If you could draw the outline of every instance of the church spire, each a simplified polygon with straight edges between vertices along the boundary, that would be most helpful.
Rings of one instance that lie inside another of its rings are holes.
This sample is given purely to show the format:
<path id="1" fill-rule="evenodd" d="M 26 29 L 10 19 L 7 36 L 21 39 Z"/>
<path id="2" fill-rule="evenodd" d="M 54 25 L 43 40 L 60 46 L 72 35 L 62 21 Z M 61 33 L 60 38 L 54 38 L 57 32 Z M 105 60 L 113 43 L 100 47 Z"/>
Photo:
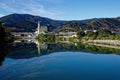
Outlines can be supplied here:
<path id="1" fill-rule="evenodd" d="M 39 35 L 40 33 L 40 21 L 38 21 L 38 31 L 37 29 Z"/>

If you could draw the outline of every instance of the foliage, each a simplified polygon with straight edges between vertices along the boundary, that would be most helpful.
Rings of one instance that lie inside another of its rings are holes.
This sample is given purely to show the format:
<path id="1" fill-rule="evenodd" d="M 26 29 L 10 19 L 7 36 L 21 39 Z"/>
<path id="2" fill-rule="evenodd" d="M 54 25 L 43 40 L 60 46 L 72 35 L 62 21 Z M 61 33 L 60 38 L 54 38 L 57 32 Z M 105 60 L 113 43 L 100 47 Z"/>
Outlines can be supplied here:
<path id="1" fill-rule="evenodd" d="M 117 40 L 120 40 L 120 35 L 118 35 L 114 38 Z"/>
<path id="2" fill-rule="evenodd" d="M 0 22 L 0 65 L 1 67 L 2 63 L 5 59 L 5 57 L 8 51 L 9 47 L 9 43 L 11 39 L 10 34 L 9 35 L 7 31 L 6 33 L 4 26 L 3 28 L 3 24 L 4 23 Z M 9 41 L 9 42 L 8 43 L 8 41 Z"/>
<path id="3" fill-rule="evenodd" d="M 38 41 L 42 42 L 46 42 L 46 35 L 43 34 L 39 34 L 37 40 L 38 38 Z"/>
<path id="4" fill-rule="evenodd" d="M 10 42 L 14 39 L 10 32 L 10 30 L 5 28 L 4 27 L 2 22 L 0 22 L 0 41 L 3 41 Z"/>
<path id="5" fill-rule="evenodd" d="M 48 34 L 47 37 L 47 41 L 50 42 L 55 42 L 55 35 L 53 34 Z"/>
<path id="6" fill-rule="evenodd" d="M 39 42 L 55 42 L 55 36 L 52 34 L 39 34 L 37 38 Z"/>
<path id="7" fill-rule="evenodd" d="M 105 29 L 101 29 L 103 30 L 99 30 L 95 32 L 94 33 L 91 29 L 91 31 L 87 31 L 85 35 L 81 35 L 83 34 L 83 31 L 80 31 L 78 34 L 78 38 L 83 41 L 90 40 L 120 40 L 120 36 L 118 35 L 116 35 L 109 30 Z"/>
<path id="8" fill-rule="evenodd" d="M 5 37 L 5 30 L 2 25 L 2 22 L 0 22 L 0 41 L 4 41 Z"/>
<path id="9" fill-rule="evenodd" d="M 85 32 L 81 30 L 77 32 L 78 37 L 79 39 L 83 37 L 84 35 L 85 37 Z"/>

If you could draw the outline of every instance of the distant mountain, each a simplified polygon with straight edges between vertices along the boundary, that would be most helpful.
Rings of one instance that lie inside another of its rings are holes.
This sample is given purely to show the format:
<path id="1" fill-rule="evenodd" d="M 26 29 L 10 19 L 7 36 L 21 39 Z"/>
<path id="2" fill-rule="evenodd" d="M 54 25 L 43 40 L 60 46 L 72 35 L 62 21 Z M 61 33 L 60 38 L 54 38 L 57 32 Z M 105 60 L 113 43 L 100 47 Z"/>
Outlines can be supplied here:
<path id="1" fill-rule="evenodd" d="M 40 21 L 41 23 L 41 25 L 47 25 L 47 24 L 51 25 L 51 30 L 55 29 L 56 27 L 64 25 L 67 21 L 65 21 L 53 20 L 48 18 L 37 16 L 35 16 L 27 14 L 10 14 L 12 15 L 8 15 L 0 18 L 0 21 L 5 23 L 5 26 L 8 27 L 14 28 L 16 31 L 34 31 L 37 27 L 37 22 Z"/>
<path id="2" fill-rule="evenodd" d="M 41 25 L 48 25 L 48 24 L 50 25 L 50 29 L 51 31 L 56 30 L 56 31 L 62 28 L 74 28 L 77 32 L 80 29 L 85 30 L 102 29 L 106 29 L 120 31 L 120 17 L 114 18 L 97 18 L 82 20 L 65 21 L 55 20 L 43 17 L 30 15 L 28 14 L 10 14 L 12 15 L 8 15 L 0 18 L 0 21 L 5 23 L 4 26 L 9 27 L 15 30 L 16 31 L 35 31 L 37 27 L 37 22 L 40 21 L 41 21 Z"/>
<path id="3" fill-rule="evenodd" d="M 115 18 L 120 21 L 120 17 Z"/>
<path id="4" fill-rule="evenodd" d="M 114 31 L 120 31 L 120 17 L 116 18 L 105 18 L 95 19 L 97 18 L 93 19 L 86 20 L 75 22 L 71 22 L 67 24 L 66 24 L 63 26 L 61 28 L 69 28 L 73 28 L 77 31 L 82 29 L 83 30 L 93 30 L 104 29 L 108 29 Z M 59 31 L 60 27 L 59 29 L 58 27 L 57 29 L 54 30 Z"/>

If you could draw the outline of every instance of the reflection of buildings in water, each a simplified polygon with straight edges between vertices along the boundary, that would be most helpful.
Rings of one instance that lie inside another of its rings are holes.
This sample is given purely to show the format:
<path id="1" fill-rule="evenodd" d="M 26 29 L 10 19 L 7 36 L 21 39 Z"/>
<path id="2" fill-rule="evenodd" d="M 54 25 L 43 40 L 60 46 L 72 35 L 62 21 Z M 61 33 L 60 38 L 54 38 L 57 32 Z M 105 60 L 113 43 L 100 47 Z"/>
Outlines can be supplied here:
<path id="1" fill-rule="evenodd" d="M 23 40 L 21 41 L 15 41 L 13 47 L 12 48 L 12 52 L 11 53 L 7 55 L 7 57 L 15 59 L 20 59 L 29 58 L 36 57 L 49 54 L 56 52 L 57 52 L 72 50 L 72 49 L 74 46 L 74 44 L 72 43 L 67 43 L 69 42 L 65 43 L 67 42 L 63 43 L 51 43 L 53 44 L 49 43 L 39 43 L 38 41 L 34 40 L 24 40 L 26 41 Z"/>
<path id="2" fill-rule="evenodd" d="M 37 49 L 39 56 L 41 54 L 42 56 L 41 52 L 41 48 L 42 49 L 44 50 L 48 48 L 48 44 L 44 43 L 39 43 L 38 41 L 34 40 L 15 40 L 13 46 L 20 45 L 22 45 L 34 43 L 36 44 Z"/>
<path id="3" fill-rule="evenodd" d="M 35 41 L 31 41 L 30 40 L 26 41 L 15 41 L 11 47 L 11 53 L 10 51 L 7 55 L 8 58 L 19 59 L 28 59 L 33 57 L 37 57 L 40 56 L 45 55 L 47 50 L 46 50 L 48 47 L 49 46 L 45 43 L 40 43 L 34 40 Z"/>
<path id="4" fill-rule="evenodd" d="M 41 54 L 40 49 L 40 43 L 37 43 L 37 46 L 38 54 Z"/>
<path id="5" fill-rule="evenodd" d="M 35 44 L 36 46 L 37 51 L 38 55 L 42 55 L 45 54 L 44 51 L 48 52 L 46 51 L 51 50 L 57 49 L 58 45 L 60 46 L 61 45 L 62 47 L 62 44 L 66 44 L 64 46 L 70 45 L 73 46 L 77 46 L 77 43 L 67 42 L 63 41 L 65 42 L 60 42 L 60 44 L 56 44 L 56 45 L 55 44 L 51 44 L 51 45 L 48 43 L 41 43 L 36 40 L 16 40 L 18 41 L 14 41 L 14 46 L 19 45 L 23 45 L 23 46 L 27 44 Z M 56 47 L 54 47 L 55 45 Z M 32 51 L 31 50 L 31 52 L 32 52 Z"/>
<path id="6" fill-rule="evenodd" d="M 35 42 L 32 40 L 15 40 L 13 44 L 13 46 L 15 46 L 21 44 L 22 45 L 23 44 L 24 46 L 25 43 L 28 44 Z"/>
<path id="7" fill-rule="evenodd" d="M 77 43 L 74 43 L 75 46 L 77 46 Z"/>
<path id="8" fill-rule="evenodd" d="M 41 52 L 42 48 L 43 50 L 47 50 L 48 46 L 49 45 L 45 43 L 41 43 L 37 42 L 36 45 L 37 43 L 38 54 L 40 55 L 41 54 L 42 56 Z"/>
<path id="9" fill-rule="evenodd" d="M 29 40 L 27 41 L 15 41 L 15 46 L 12 46 L 11 53 L 10 51 L 8 55 L 7 53 L 7 57 L 9 58 L 18 59 L 26 59 L 40 56 L 50 54 L 55 52 L 59 52 L 72 51 L 72 52 L 74 51 L 78 51 L 83 52 L 81 51 L 86 52 L 95 51 L 100 52 L 98 51 L 103 51 L 103 48 L 99 48 L 99 47 L 97 48 L 96 46 L 86 45 L 88 44 L 76 43 L 64 42 L 54 43 L 50 44 L 52 43 L 39 43 L 39 42 L 34 40 L 34 41 Z M 114 49 L 113 51 L 115 51 Z M 105 50 L 104 52 L 106 52 Z M 102 50 L 99 50 L 100 49 Z"/>

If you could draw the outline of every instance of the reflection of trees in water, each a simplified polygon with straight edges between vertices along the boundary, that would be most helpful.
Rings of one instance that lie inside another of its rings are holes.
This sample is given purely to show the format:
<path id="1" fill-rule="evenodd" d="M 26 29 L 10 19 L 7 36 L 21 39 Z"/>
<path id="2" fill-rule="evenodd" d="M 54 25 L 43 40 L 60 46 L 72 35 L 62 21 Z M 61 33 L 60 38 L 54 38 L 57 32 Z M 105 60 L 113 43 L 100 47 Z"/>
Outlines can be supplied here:
<path id="1" fill-rule="evenodd" d="M 3 28 L 3 24 L 4 23 L 0 22 L 0 66 L 1 66 L 3 61 L 4 61 L 9 48 L 9 44 L 7 43 L 11 43 L 9 42 L 13 41 L 13 36 L 11 35 L 9 30 L 7 28 L 6 30 L 4 26 Z"/>
<path id="2" fill-rule="evenodd" d="M 95 52 L 97 54 L 116 54 L 120 55 L 120 49 L 112 48 L 105 47 L 101 46 L 91 45 L 92 44 L 87 44 L 87 45 L 86 49 L 90 52 Z"/>
<path id="3" fill-rule="evenodd" d="M 56 52 L 63 52 L 67 51 L 78 52 L 90 52 L 94 54 L 118 54 L 119 56 L 120 52 L 120 49 L 110 48 L 105 47 L 101 46 L 91 45 L 91 44 L 75 43 L 77 44 L 71 43 L 52 43 L 54 44 L 48 43 L 39 43 L 39 45 L 37 45 L 34 43 L 21 43 L 15 44 L 12 46 L 10 46 L 4 42 L 0 42 L 0 65 L 2 65 L 2 63 L 5 59 L 5 57 L 6 57 L 14 59 L 26 59 L 40 56 L 45 55 L 46 55 Z M 39 49 L 39 53 L 38 51 Z"/>
<path id="4" fill-rule="evenodd" d="M 44 54 L 49 54 L 54 52 L 58 52 L 71 51 L 80 52 L 78 51 L 83 52 L 90 52 L 96 54 L 120 54 L 120 49 L 112 48 L 105 47 L 101 46 L 91 45 L 89 44 L 77 43 L 77 45 L 76 45 L 72 43 L 73 44 L 69 43 L 59 43 L 55 44 L 49 44 L 47 48 L 48 49 L 41 50 L 41 52 L 44 56 Z"/>
<path id="5" fill-rule="evenodd" d="M 11 52 L 7 54 L 7 57 L 15 59 L 26 59 L 34 57 L 36 57 L 49 54 L 56 52 L 70 51 L 73 50 L 75 51 L 76 48 L 75 48 L 74 44 L 66 44 L 62 43 L 64 44 L 60 43 L 51 43 L 53 44 L 49 43 L 37 43 L 37 45 L 34 43 L 17 43 L 19 44 L 14 44 L 11 48 L 12 51 Z"/>
<path id="6" fill-rule="evenodd" d="M 11 52 L 8 53 L 6 57 L 12 58 L 15 59 L 24 59 L 25 57 L 25 59 L 34 57 L 38 56 L 37 51 L 37 46 L 33 43 L 21 43 L 23 42 L 15 44 L 12 46 L 11 47 Z"/>
<path id="7" fill-rule="evenodd" d="M 0 41 L 0 66 L 1 66 L 3 61 L 4 61 L 7 54 L 10 48 L 10 45 L 7 43 L 3 41 Z"/>
<path id="8" fill-rule="evenodd" d="M 56 52 L 63 52 L 67 51 L 78 52 L 90 52 L 94 54 L 118 54 L 119 56 L 120 52 L 120 49 L 110 48 L 105 47 L 101 46 L 91 45 L 91 44 L 75 43 L 76 44 L 72 43 L 51 43 L 53 44 L 49 43 L 36 43 L 36 44 L 32 42 L 30 43 L 22 42 L 12 45 L 14 46 L 9 46 L 8 44 L 3 41 L 0 41 L 0 65 L 2 65 L 2 63 L 5 59 L 5 57 L 11 58 L 14 59 L 26 59 L 40 56 L 45 55 L 46 55 Z"/>
<path id="9" fill-rule="evenodd" d="M 15 59 L 26 59 L 34 57 L 36 57 L 49 54 L 56 52 L 63 52 L 67 51 L 80 52 L 90 52 L 94 54 L 112 54 L 110 53 L 120 54 L 120 49 L 109 48 L 98 46 L 86 44 L 79 43 L 73 44 L 75 43 L 51 43 L 53 44 L 49 43 L 37 43 L 37 45 L 34 43 L 29 43 L 31 44 L 25 43 L 21 43 L 17 44 L 13 46 L 12 46 L 11 50 L 13 50 L 7 54 L 7 57 Z"/>
<path id="10" fill-rule="evenodd" d="M 86 52 L 90 52 L 96 54 L 118 54 L 119 56 L 120 52 L 120 49 L 113 48 L 103 47 L 105 46 L 100 46 L 89 44 L 77 43 L 77 45 L 71 44 L 61 44 L 64 46 L 62 47 L 70 51 L 81 51 L 82 53 L 82 51 Z"/>

